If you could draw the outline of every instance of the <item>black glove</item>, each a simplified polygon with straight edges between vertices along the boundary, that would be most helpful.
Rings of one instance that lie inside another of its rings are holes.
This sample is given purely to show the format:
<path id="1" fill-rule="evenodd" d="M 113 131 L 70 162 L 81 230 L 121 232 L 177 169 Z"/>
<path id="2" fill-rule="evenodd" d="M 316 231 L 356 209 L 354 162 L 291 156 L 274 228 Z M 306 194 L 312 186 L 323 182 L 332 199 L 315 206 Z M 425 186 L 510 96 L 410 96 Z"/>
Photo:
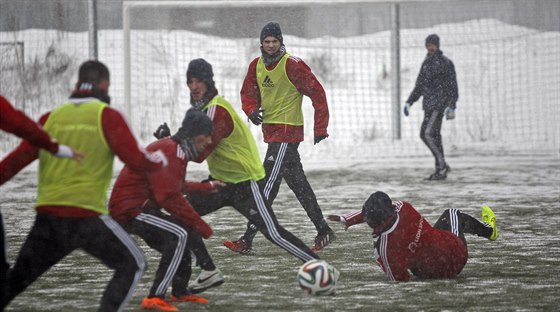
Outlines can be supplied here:
<path id="1" fill-rule="evenodd" d="M 160 139 L 171 135 L 170 130 L 166 122 L 165 124 L 160 125 L 157 129 L 153 134 L 157 139 Z"/>
<path id="2" fill-rule="evenodd" d="M 255 110 L 248 116 L 252 123 L 258 126 L 259 125 L 263 122 L 263 119 L 261 113 L 264 110 Z"/>
<path id="3" fill-rule="evenodd" d="M 411 107 L 411 104 L 407 102 L 404 107 L 403 112 L 404 110 L 404 115 L 407 116 L 409 116 L 409 112 Z"/>
<path id="4" fill-rule="evenodd" d="M 447 107 L 444 112 L 444 116 L 445 115 L 447 120 L 451 120 L 455 119 L 455 109 L 450 107 Z"/>
<path id="5" fill-rule="evenodd" d="M 314 145 L 317 144 L 329 136 L 327 135 L 318 135 L 320 136 L 315 136 L 314 139 Z"/>

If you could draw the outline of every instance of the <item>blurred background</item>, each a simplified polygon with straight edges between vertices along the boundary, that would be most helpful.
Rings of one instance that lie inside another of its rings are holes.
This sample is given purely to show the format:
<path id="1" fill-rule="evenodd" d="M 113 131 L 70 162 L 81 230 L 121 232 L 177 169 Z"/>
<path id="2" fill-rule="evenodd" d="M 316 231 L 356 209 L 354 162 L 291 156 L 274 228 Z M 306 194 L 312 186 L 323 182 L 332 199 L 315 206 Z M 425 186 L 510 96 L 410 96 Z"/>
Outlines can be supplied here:
<path id="1" fill-rule="evenodd" d="M 424 39 L 430 32 L 441 36 L 441 50 L 455 63 L 459 87 L 459 97 L 456 121 L 444 122 L 442 133 L 446 152 L 450 157 L 469 154 L 518 155 L 560 155 L 560 105 L 560 2 L 555 0 L 330 1 L 141 1 L 104 0 L 0 0 L 0 93 L 34 119 L 64 101 L 72 90 L 79 65 L 93 55 L 110 67 L 112 105 L 126 114 L 143 143 L 153 140 L 151 134 L 160 123 L 168 122 L 175 130 L 190 103 L 185 81 L 185 72 L 189 60 L 201 57 L 213 64 L 216 83 L 220 92 L 242 114 L 239 93 L 249 62 L 260 54 L 258 37 L 263 26 L 270 21 L 279 22 L 283 30 L 287 51 L 303 59 L 323 83 L 327 94 L 331 116 L 329 128 L 330 138 L 317 146 L 305 142 L 300 149 L 308 164 L 321 166 L 328 162 L 365 161 L 388 157 L 428 156 L 429 152 L 418 137 L 422 115 L 420 99 L 413 107 L 409 118 L 402 117 L 402 107 L 413 87 L 425 54 Z M 306 142 L 312 141 L 313 106 L 307 100 L 303 105 L 306 122 Z M 18 144 L 18 139 L 1 133 L 0 154 L 4 155 Z M 253 132 L 263 150 L 260 128 L 252 126 Z M 96 41 L 92 47 L 92 32 Z"/>

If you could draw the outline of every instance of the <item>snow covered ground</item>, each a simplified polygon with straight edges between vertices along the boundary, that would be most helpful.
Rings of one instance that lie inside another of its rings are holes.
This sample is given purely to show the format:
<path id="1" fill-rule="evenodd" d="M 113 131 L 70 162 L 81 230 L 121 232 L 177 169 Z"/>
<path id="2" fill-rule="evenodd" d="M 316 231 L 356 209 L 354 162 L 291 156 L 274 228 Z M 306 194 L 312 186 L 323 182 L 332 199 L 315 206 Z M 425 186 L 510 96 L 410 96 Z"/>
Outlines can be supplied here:
<path id="1" fill-rule="evenodd" d="M 433 159 L 418 137 L 422 114 L 419 102 L 414 106 L 408 119 L 403 119 L 402 141 L 391 140 L 389 65 L 389 32 L 353 38 L 318 38 L 311 40 L 285 35 L 287 50 L 307 61 L 325 85 L 331 110 L 330 138 L 315 146 L 310 143 L 312 109 L 306 104 L 307 140 L 300 148 L 303 162 L 324 214 L 341 213 L 359 209 L 371 192 L 381 189 L 394 198 L 409 201 L 432 223 L 445 208 L 456 207 L 479 218 L 481 204 L 488 204 L 496 211 L 501 237 L 496 243 L 468 236 L 470 259 L 459 278 L 451 280 L 415 281 L 405 284 L 388 282 L 372 261 L 370 231 L 364 226 L 345 231 L 338 227 L 338 240 L 320 254 L 342 272 L 338 296 L 325 298 L 309 297 L 299 290 L 294 276 L 301 263 L 259 236 L 255 240 L 255 253 L 248 256 L 232 255 L 222 245 L 222 240 L 236 238 L 243 232 L 246 222 L 234 209 L 226 208 L 204 218 L 214 227 L 215 235 L 208 242 L 209 249 L 226 278 L 226 284 L 204 294 L 211 300 L 209 305 L 180 304 L 179 308 L 192 311 L 432 311 L 552 311 L 559 307 L 560 225 L 560 113 L 560 33 L 537 31 L 492 20 L 479 20 L 458 24 L 437 25 L 431 29 L 402 30 L 402 100 L 409 94 L 424 56 L 423 41 L 427 34 L 435 32 L 442 37 L 442 49 L 455 63 L 459 80 L 460 96 L 456 121 L 444 122 L 443 134 L 446 152 L 452 171 L 445 182 L 427 182 L 423 180 L 433 169 Z M 240 112 L 239 89 L 249 61 L 259 52 L 256 39 L 229 40 L 175 30 L 154 32 L 133 32 L 133 110 L 130 119 L 143 144 L 151 141 L 151 133 L 163 120 L 176 127 L 188 106 L 188 95 L 184 82 L 184 72 L 190 59 L 204 57 L 213 63 L 218 88 Z M 5 45 L 0 47 L 2 72 L 0 91 L 35 119 L 64 100 L 72 88 L 78 66 L 87 58 L 87 34 L 35 30 L 14 33 L 0 32 L 0 42 L 22 42 L 25 70 L 15 66 L 14 55 Z M 90 257 L 78 251 L 65 259 L 37 281 L 5 311 L 94 311 L 111 272 Z M 13 262 L 34 218 L 33 206 L 36 194 L 36 167 L 35 163 L 0 188 L 0 205 L 6 226 L 9 259 Z M 111 93 L 115 107 L 125 112 L 122 31 L 100 31 L 100 59 L 110 67 L 112 74 Z M 315 234 L 311 224 L 291 192 L 284 184 L 274 205 L 280 223 L 310 244 Z M 149 267 L 127 310 L 135 311 L 150 285 L 159 255 L 140 243 L 149 261 Z M 0 133 L 0 157 L 14 148 L 18 140 Z M 189 178 L 201 179 L 208 173 L 203 165 L 190 165 Z M 256 140 L 264 151 L 259 127 L 253 127 Z M 117 161 L 115 175 L 121 166 Z"/>
<path id="2" fill-rule="evenodd" d="M 307 172 L 324 214 L 338 214 L 358 210 L 372 191 L 383 190 L 394 198 L 409 201 L 433 224 L 445 208 L 455 207 L 480 219 L 480 206 L 488 203 L 496 212 L 500 237 L 495 243 L 479 237 L 467 236 L 470 258 L 460 277 L 450 280 L 412 281 L 408 283 L 389 283 L 372 258 L 371 230 L 364 224 L 345 231 L 337 224 L 332 225 L 337 232 L 337 240 L 319 255 L 342 271 L 337 295 L 333 297 L 311 297 L 301 292 L 296 281 L 296 274 L 301 262 L 269 242 L 260 234 L 255 238 L 254 253 L 246 256 L 234 254 L 221 245 L 223 240 L 237 238 L 245 230 L 246 220 L 232 208 L 224 208 L 205 217 L 216 233 L 207 242 L 210 252 L 227 280 L 223 285 L 204 294 L 210 301 L 209 305 L 179 304 L 180 310 L 197 311 L 481 311 L 555 311 L 560 303 L 560 286 L 557 280 L 560 273 L 560 164 L 555 157 L 503 157 L 487 156 L 467 157 L 461 156 L 450 159 L 453 169 L 447 181 L 429 182 L 423 180 L 432 169 L 421 164 L 429 162 L 428 158 L 420 157 L 407 162 L 377 162 L 330 170 L 311 170 Z M 100 297 L 111 272 L 96 260 L 81 252 L 75 252 L 62 261 L 38 280 L 9 306 L 5 311 L 96 311 Z M 0 205 L 6 226 L 9 260 L 14 260 L 34 218 L 33 204 L 36 192 L 36 171 L 32 169 L 21 173 L 1 188 Z M 275 212 L 281 224 L 310 245 L 315 235 L 314 228 L 292 193 L 284 183 L 274 204 Z M 137 311 L 142 298 L 148 293 L 160 255 L 139 241 L 148 259 L 148 269 L 135 293 L 127 311 Z M 205 171 L 189 172 L 189 178 L 198 179 L 205 177 Z"/>

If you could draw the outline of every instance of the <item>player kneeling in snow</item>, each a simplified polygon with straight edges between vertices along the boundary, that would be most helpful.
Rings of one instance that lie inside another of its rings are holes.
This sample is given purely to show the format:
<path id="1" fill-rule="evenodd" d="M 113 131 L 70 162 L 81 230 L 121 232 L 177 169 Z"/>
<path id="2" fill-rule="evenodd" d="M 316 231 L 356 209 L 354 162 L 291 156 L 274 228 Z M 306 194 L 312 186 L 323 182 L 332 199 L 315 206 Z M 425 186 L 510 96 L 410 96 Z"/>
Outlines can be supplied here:
<path id="1" fill-rule="evenodd" d="M 433 227 L 428 223 L 410 203 L 401 201 L 394 201 L 384 192 L 379 191 L 372 194 L 364 204 L 361 212 L 357 211 L 343 216 L 329 215 L 328 219 L 332 221 L 338 221 L 344 224 L 346 228 L 356 224 L 366 222 L 373 230 L 373 237 L 379 237 L 375 244 L 374 256 L 390 281 L 408 281 L 410 277 L 409 270 L 416 276 L 420 278 L 451 278 L 457 276 L 462 270 L 467 261 L 468 255 L 467 244 L 463 233 L 473 234 L 487 238 L 493 241 L 498 238 L 495 215 L 487 205 L 482 207 L 482 222 L 454 208 L 445 210 Z"/>

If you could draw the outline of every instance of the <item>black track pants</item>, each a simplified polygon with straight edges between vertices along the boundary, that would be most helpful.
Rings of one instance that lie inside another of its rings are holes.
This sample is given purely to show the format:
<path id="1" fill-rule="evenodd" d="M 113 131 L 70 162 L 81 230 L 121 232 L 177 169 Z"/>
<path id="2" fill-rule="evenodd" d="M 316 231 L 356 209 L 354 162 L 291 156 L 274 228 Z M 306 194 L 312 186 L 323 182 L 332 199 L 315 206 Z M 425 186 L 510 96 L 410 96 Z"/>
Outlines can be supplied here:
<path id="1" fill-rule="evenodd" d="M 250 180 L 234 184 L 228 184 L 219 190 L 218 193 L 207 195 L 189 195 L 188 198 L 195 209 L 202 216 L 226 206 L 232 206 L 258 228 L 265 236 L 270 241 L 304 262 L 314 259 L 320 258 L 297 237 L 287 230 L 280 226 L 272 209 L 270 204 L 266 201 L 258 182 Z"/>
<path id="2" fill-rule="evenodd" d="M 0 268 L 1 280 L 3 281 L 6 273 L 9 268 L 9 264 L 7 260 L 7 248 L 5 232 L 4 227 L 3 218 L 1 212 L 0 213 L 0 236 L 1 234 L 0 241 Z"/>
<path id="3" fill-rule="evenodd" d="M 328 228 L 314 192 L 306 177 L 298 150 L 299 143 L 269 143 L 267 151 L 263 165 L 265 169 L 266 175 L 262 186 L 263 192 L 269 203 L 272 204 L 278 193 L 282 180 L 285 180 L 289 187 L 294 193 L 296 197 L 319 232 Z M 244 237 L 250 241 L 256 233 L 256 227 L 249 221 Z"/>
<path id="4" fill-rule="evenodd" d="M 149 293 L 150 297 L 159 296 L 165 298 L 168 286 L 172 285 L 174 295 L 179 296 L 186 294 L 188 280 L 175 278 L 175 276 L 191 276 L 191 257 L 187 247 L 188 232 L 182 223 L 177 219 L 171 216 L 164 214 L 159 210 L 152 210 L 147 212 L 139 214 L 136 218 L 123 225 L 124 229 L 131 234 L 137 235 L 143 239 L 149 247 L 156 250 L 161 253 L 161 257 L 152 286 Z"/>
<path id="5" fill-rule="evenodd" d="M 266 172 L 266 177 L 263 192 L 269 203 L 272 204 L 278 193 L 282 180 L 284 179 L 297 198 L 311 220 L 314 224 L 325 219 L 317 201 L 316 196 L 306 177 L 298 150 L 299 143 L 269 143 L 265 159 L 263 164 Z"/>
<path id="6" fill-rule="evenodd" d="M 471 234 L 488 238 L 493 234 L 493 228 L 487 225 L 467 214 L 463 213 L 459 210 L 454 208 L 450 208 L 445 210 L 433 227 L 451 232 L 460 238 L 467 247 L 467 243 L 464 234 Z"/>
<path id="7" fill-rule="evenodd" d="M 5 307 L 10 301 L 23 291 L 45 272 L 71 252 L 79 248 L 102 261 L 105 265 L 114 270 L 114 274 L 104 291 L 98 311 L 121 311 L 126 307 L 145 269 L 144 258 L 141 251 L 130 237 L 118 223 L 108 216 L 103 216 L 87 218 L 60 218 L 44 214 L 37 214 L 34 224 L 20 251 L 13 268 L 8 272 L 8 280 L 5 295 L 2 299 L 1 308 Z M 59 285 L 51 285 L 55 287 Z"/>
<path id="8" fill-rule="evenodd" d="M 435 159 L 435 166 L 437 170 L 443 170 L 446 166 L 443 147 L 442 142 L 441 130 L 444 111 L 442 110 L 424 110 L 424 119 L 421 126 L 420 136 L 422 140 L 431 151 Z"/>

